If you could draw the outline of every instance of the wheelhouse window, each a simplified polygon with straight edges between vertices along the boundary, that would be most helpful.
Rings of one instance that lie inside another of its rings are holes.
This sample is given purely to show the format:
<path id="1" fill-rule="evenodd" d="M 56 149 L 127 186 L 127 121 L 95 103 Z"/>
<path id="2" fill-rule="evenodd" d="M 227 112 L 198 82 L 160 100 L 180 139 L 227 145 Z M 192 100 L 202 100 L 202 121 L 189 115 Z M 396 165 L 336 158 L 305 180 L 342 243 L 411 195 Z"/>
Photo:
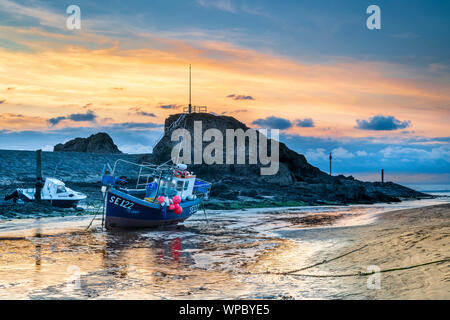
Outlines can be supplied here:
<path id="1" fill-rule="evenodd" d="M 175 184 L 173 181 L 169 180 L 162 180 L 161 178 L 160 185 L 161 183 L 159 190 L 159 195 L 168 196 L 172 196 L 176 193 L 175 188 Z M 155 191 L 156 193 L 156 190 Z"/>
<path id="2" fill-rule="evenodd" d="M 57 187 L 56 193 L 64 193 L 66 192 L 66 188 L 63 186 L 60 185 L 58 186 Z"/>

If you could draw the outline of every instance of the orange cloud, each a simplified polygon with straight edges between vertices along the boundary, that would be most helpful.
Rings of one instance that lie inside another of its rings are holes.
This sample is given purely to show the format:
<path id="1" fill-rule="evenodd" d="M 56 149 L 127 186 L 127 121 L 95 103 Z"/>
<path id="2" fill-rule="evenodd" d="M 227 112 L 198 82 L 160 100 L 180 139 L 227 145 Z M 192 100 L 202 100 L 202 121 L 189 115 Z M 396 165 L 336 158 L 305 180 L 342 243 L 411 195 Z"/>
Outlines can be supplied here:
<path id="1" fill-rule="evenodd" d="M 306 129 L 309 135 L 357 136 L 386 134 L 362 132 L 354 129 L 356 120 L 380 114 L 393 115 L 402 120 L 411 120 L 415 131 L 428 136 L 448 135 L 448 114 L 450 106 L 449 82 L 430 80 L 400 66 L 384 63 L 369 63 L 351 60 L 314 64 L 309 64 L 220 42 L 204 41 L 191 42 L 153 37 L 139 49 L 121 49 L 118 41 L 102 37 L 79 34 L 74 36 L 77 44 L 84 39 L 89 42 L 96 41 L 109 47 L 92 49 L 80 44 L 70 46 L 68 36 L 52 35 L 37 29 L 30 30 L 35 40 L 20 29 L 1 27 L 0 34 L 7 31 L 11 39 L 34 50 L 30 52 L 0 49 L 0 87 L 16 89 L 2 93 L 2 99 L 8 100 L 8 106 L 0 103 L 0 114 L 14 108 L 15 112 L 43 119 L 79 112 L 86 104 L 101 117 L 116 121 L 142 121 L 138 114 L 128 112 L 131 107 L 139 107 L 156 114 L 155 121 L 161 122 L 170 111 L 156 107 L 163 105 L 186 105 L 188 97 L 187 65 L 193 64 L 193 104 L 209 106 L 209 111 L 233 113 L 233 110 L 248 110 L 239 114 L 240 120 L 250 123 L 253 119 L 276 115 L 292 120 L 305 117 L 314 118 L 315 128 L 290 128 L 289 133 L 304 133 Z M 19 121 L 15 124 L 5 118 L 0 118 L 3 129 L 26 129 L 27 124 Z M 236 101 L 226 98 L 231 91 L 255 97 L 254 101 Z"/>
<path id="2" fill-rule="evenodd" d="M 2 129 L 13 130 L 39 130 L 45 126 L 45 120 L 39 117 L 31 116 L 26 116 L 21 114 L 7 113 L 2 113 L 0 116 L 0 123 Z"/>

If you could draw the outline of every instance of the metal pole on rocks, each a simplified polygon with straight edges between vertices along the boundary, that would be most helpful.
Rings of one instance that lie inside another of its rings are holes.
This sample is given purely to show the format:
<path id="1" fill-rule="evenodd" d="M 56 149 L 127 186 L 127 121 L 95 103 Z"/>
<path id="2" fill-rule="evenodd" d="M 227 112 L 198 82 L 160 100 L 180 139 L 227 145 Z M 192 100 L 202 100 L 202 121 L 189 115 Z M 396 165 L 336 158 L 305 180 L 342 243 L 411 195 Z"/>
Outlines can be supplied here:
<path id="1" fill-rule="evenodd" d="M 381 182 L 384 183 L 384 169 L 381 169 Z"/>
<path id="2" fill-rule="evenodd" d="M 330 177 L 332 174 L 332 153 L 329 154 L 330 168 Z"/>
<path id="3" fill-rule="evenodd" d="M 41 199 L 41 192 L 43 185 L 42 180 L 43 182 L 42 173 L 42 150 L 40 149 L 36 151 L 36 189 L 35 194 L 34 196 L 36 201 L 40 201 Z"/>

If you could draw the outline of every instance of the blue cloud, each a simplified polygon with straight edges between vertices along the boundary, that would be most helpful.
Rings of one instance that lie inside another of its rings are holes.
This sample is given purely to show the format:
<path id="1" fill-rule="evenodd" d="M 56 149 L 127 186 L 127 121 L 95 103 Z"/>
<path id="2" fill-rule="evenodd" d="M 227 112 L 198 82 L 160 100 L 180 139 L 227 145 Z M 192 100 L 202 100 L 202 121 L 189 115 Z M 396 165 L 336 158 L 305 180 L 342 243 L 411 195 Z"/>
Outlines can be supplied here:
<path id="1" fill-rule="evenodd" d="M 143 111 L 140 111 L 136 113 L 138 114 L 138 115 L 150 117 L 155 117 L 157 116 L 153 113 L 151 113 Z"/>
<path id="2" fill-rule="evenodd" d="M 64 116 L 58 116 L 60 117 L 51 118 L 47 120 L 47 122 L 50 126 L 54 126 L 58 124 L 61 121 L 66 119 L 66 117 Z"/>
<path id="3" fill-rule="evenodd" d="M 182 106 L 174 104 L 170 104 L 168 105 L 163 105 L 159 106 L 159 108 L 166 109 L 177 109 L 181 107 Z"/>
<path id="4" fill-rule="evenodd" d="M 116 124 L 112 127 L 118 128 L 135 129 L 150 129 L 159 128 L 163 126 L 164 125 L 160 124 L 149 122 L 127 122 L 123 123 Z"/>
<path id="5" fill-rule="evenodd" d="M 253 97 L 249 95 L 245 96 L 247 95 L 239 95 L 231 94 L 227 96 L 227 98 L 231 98 L 235 100 L 255 100 L 254 97 Z"/>
<path id="6" fill-rule="evenodd" d="M 148 112 L 144 111 L 140 108 L 139 107 L 135 107 L 133 108 L 128 109 L 132 111 L 133 111 L 138 115 L 150 117 L 155 117 L 157 116 L 153 113 Z"/>
<path id="7" fill-rule="evenodd" d="M 306 119 L 300 119 L 296 120 L 295 124 L 297 127 L 301 127 L 305 128 L 310 127 L 314 127 L 314 123 L 313 119 L 309 118 L 304 118 Z"/>
<path id="8" fill-rule="evenodd" d="M 239 113 L 248 112 L 248 110 L 244 109 L 236 109 L 238 110 L 224 111 L 220 114 L 224 115 L 229 114 L 234 114 Z"/>
<path id="9" fill-rule="evenodd" d="M 76 122 L 81 122 L 86 121 L 95 122 L 96 117 L 97 117 L 93 111 L 89 110 L 88 109 L 87 113 L 79 113 L 71 114 L 67 116 L 62 116 L 51 118 L 47 120 L 47 124 L 53 127 L 63 120 L 70 120 Z"/>
<path id="10" fill-rule="evenodd" d="M 74 114 L 69 115 L 67 118 L 71 120 L 76 122 L 89 121 L 94 121 L 97 116 L 91 111 L 89 110 L 87 113 L 83 114 L 80 113 Z"/>
<path id="11" fill-rule="evenodd" d="M 265 128 L 276 129 L 284 130 L 289 128 L 292 127 L 292 122 L 287 119 L 271 116 L 263 119 L 258 119 L 253 121 L 252 124 Z"/>
<path id="12" fill-rule="evenodd" d="M 402 129 L 409 127 L 411 125 L 411 121 L 407 120 L 408 121 L 401 121 L 392 116 L 375 115 L 377 116 L 372 117 L 367 120 L 359 120 L 361 119 L 356 120 L 357 124 L 355 128 L 363 130 L 382 130 L 386 131 Z"/>

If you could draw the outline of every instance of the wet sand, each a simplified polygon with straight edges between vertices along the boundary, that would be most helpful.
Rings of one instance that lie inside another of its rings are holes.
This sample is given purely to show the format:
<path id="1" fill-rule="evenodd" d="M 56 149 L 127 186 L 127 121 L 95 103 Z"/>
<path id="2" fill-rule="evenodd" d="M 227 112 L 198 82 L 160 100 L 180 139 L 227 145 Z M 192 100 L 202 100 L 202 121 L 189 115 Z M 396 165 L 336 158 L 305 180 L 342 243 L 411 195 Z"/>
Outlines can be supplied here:
<path id="1" fill-rule="evenodd" d="M 409 299 L 450 299 L 450 204 L 444 204 L 435 206 L 390 212 L 386 212 L 380 215 L 378 223 L 370 226 L 358 228 L 354 236 L 359 238 L 359 243 L 346 249 L 356 248 L 359 244 L 368 245 L 364 249 L 345 257 L 339 261 L 339 267 L 344 267 L 353 270 L 358 271 L 357 267 L 368 263 L 379 266 L 382 271 L 394 268 L 413 266 L 436 261 L 444 261 L 437 263 L 408 269 L 389 272 L 381 274 L 380 289 L 372 290 L 366 294 L 368 298 Z"/>
<path id="2" fill-rule="evenodd" d="M 382 270 L 419 264 L 449 258 L 450 204 L 445 204 L 402 210 L 396 208 L 421 205 L 415 205 L 290 208 L 228 212 L 209 212 L 209 224 L 201 214 L 196 214 L 183 225 L 172 229 L 128 231 L 105 231 L 100 228 L 101 218 L 97 217 L 91 229 L 85 230 L 93 216 L 56 218 L 0 222 L 0 299 L 258 299 L 449 299 L 449 261 L 403 270 L 380 273 L 380 289 L 367 288 L 368 276 L 360 276 L 358 272 L 366 272 L 369 265 L 376 265 Z M 297 269 L 304 269 L 292 274 L 282 274 Z"/>
<path id="3" fill-rule="evenodd" d="M 280 277 L 287 277 L 300 285 L 313 279 L 319 283 L 324 283 L 338 291 L 333 294 L 333 298 L 356 299 L 450 299 L 450 203 L 427 207 L 378 213 L 376 222 L 368 225 L 328 229 L 321 232 L 317 229 L 309 229 L 307 238 L 327 241 L 338 240 L 347 244 L 336 251 L 333 246 L 317 251 L 307 264 L 298 266 L 287 266 L 281 261 L 286 260 L 284 250 L 264 253 L 258 261 L 250 267 L 252 273 L 263 272 L 276 279 Z M 379 286 L 376 286 L 375 277 L 357 274 L 371 272 L 370 266 L 378 267 L 380 271 L 387 271 L 379 273 Z M 284 232 L 284 236 L 292 236 L 299 231 Z M 423 266 L 419 265 L 436 261 L 442 261 Z M 388 271 L 396 268 L 404 269 Z M 301 251 L 301 245 L 296 249 Z"/>

